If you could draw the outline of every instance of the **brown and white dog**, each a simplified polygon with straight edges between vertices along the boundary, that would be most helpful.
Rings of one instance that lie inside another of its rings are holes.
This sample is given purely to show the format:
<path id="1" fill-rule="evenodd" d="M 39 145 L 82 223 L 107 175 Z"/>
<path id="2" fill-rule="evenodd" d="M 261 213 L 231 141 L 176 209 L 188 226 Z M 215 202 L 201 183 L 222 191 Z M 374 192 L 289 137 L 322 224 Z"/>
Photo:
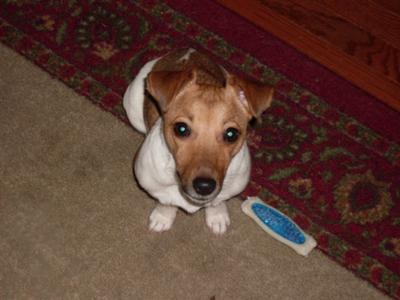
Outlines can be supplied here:
<path id="1" fill-rule="evenodd" d="M 144 65 L 125 93 L 123 104 L 132 125 L 147 136 L 136 157 L 134 171 L 139 184 L 153 197 L 160 201 L 150 216 L 150 229 L 159 232 L 170 229 L 179 207 L 190 213 L 193 213 L 205 206 L 207 224 L 215 234 L 223 234 L 230 223 L 228 211 L 224 202 L 242 192 L 248 183 L 251 164 L 246 139 L 247 126 L 249 121 L 260 116 L 262 112 L 271 105 L 273 90 L 269 85 L 259 84 L 238 78 L 211 61 L 207 57 L 192 49 L 186 49 L 173 52 L 162 57 L 151 61 Z"/>

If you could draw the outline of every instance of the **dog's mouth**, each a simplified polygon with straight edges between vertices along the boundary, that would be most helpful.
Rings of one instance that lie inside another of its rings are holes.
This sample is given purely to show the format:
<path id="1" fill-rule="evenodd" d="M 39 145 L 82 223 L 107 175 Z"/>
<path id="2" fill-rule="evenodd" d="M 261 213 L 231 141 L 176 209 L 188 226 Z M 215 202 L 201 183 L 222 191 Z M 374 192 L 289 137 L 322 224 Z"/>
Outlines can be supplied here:
<path id="1" fill-rule="evenodd" d="M 193 205 L 201 207 L 206 206 L 216 198 L 220 190 L 216 189 L 211 193 L 207 195 L 201 195 L 196 192 L 193 187 L 186 188 L 181 186 L 181 193 L 188 202 Z"/>
<path id="2" fill-rule="evenodd" d="M 182 189 L 182 193 L 185 199 L 191 204 L 202 207 L 207 205 L 208 203 L 212 202 L 215 198 L 216 197 L 212 197 L 194 196 L 187 193 L 183 190 Z"/>

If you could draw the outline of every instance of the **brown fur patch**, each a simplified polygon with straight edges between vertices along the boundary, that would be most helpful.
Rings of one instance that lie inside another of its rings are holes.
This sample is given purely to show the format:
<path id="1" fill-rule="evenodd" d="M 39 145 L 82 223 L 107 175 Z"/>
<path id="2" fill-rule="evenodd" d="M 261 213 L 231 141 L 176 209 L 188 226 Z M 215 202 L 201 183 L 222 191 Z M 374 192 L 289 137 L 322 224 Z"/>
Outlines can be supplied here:
<path id="1" fill-rule="evenodd" d="M 164 57 L 156 63 L 152 71 L 186 71 L 196 69 L 200 70 L 199 84 L 205 83 L 215 85 L 220 87 L 225 86 L 226 82 L 226 77 L 224 72 L 222 68 L 214 63 L 206 56 L 196 51 L 191 53 L 188 59 L 181 59 L 188 53 L 189 49 L 183 49 L 169 54 Z"/>

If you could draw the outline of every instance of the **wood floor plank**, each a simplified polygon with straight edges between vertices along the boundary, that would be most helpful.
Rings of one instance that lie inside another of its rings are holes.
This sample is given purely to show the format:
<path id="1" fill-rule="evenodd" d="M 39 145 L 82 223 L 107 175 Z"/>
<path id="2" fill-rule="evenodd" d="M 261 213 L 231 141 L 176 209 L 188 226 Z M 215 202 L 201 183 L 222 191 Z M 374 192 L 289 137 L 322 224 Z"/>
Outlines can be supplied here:
<path id="1" fill-rule="evenodd" d="M 369 32 L 355 26 L 347 20 L 336 14 L 326 6 L 322 5 L 315 1 L 309 0 L 293 1 L 270 0 L 262 2 L 264 6 L 287 18 L 306 30 L 335 47 L 374 69 L 395 82 L 400 82 L 400 73 L 396 60 L 400 55 L 400 51 Z"/>
<path id="2" fill-rule="evenodd" d="M 377 3 L 373 1 L 367 0 L 350 1 L 346 0 L 291 0 L 292 3 L 296 3 L 306 8 L 312 8 L 321 10 L 325 9 L 329 14 L 339 16 L 344 20 L 353 24 L 357 27 L 386 42 L 397 49 L 400 49 L 400 16 Z"/>
<path id="3" fill-rule="evenodd" d="M 333 8 L 313 0 L 270 0 L 266 1 L 258 0 L 243 1 L 235 0 L 216 0 L 220 3 L 248 19 L 255 24 L 272 33 L 337 73 L 380 99 L 392 107 L 400 111 L 400 51 L 389 43 L 366 30 L 358 26 L 341 15 L 336 13 Z"/>
<path id="4" fill-rule="evenodd" d="M 388 10 L 399 15 L 400 15 L 400 1 L 398 0 L 371 0 L 371 2 L 374 2 L 379 5 L 386 8 Z"/>

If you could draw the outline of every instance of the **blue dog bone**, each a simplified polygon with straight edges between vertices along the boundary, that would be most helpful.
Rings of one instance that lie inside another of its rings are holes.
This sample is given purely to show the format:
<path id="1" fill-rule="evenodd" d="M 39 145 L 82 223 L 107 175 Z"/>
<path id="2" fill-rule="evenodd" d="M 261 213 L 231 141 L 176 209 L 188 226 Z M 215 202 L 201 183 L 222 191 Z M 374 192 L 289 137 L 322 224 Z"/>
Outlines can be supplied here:
<path id="1" fill-rule="evenodd" d="M 318 244 L 316 242 L 312 237 L 308 235 L 290 218 L 262 201 L 256 197 L 248 197 L 246 201 L 243 202 L 242 207 L 243 212 L 249 216 L 265 231 L 273 237 L 292 248 L 299 254 L 305 256 Z"/>

